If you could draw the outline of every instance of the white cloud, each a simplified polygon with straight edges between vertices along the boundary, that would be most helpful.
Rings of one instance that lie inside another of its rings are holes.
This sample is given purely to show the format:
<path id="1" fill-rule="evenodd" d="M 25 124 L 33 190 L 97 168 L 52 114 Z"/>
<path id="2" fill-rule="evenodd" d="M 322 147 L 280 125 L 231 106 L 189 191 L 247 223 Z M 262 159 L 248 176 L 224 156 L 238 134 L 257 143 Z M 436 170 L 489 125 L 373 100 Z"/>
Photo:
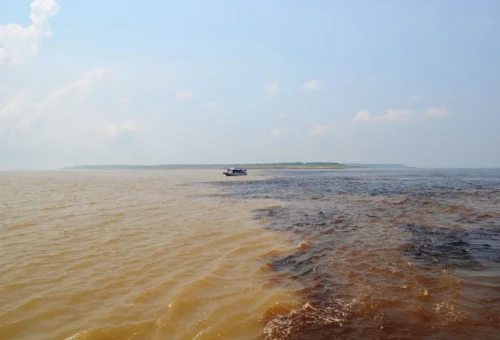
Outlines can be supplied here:
<path id="1" fill-rule="evenodd" d="M 11 64 L 21 64 L 25 62 L 30 58 L 37 54 L 42 38 L 52 36 L 49 20 L 56 15 L 60 8 L 59 4 L 54 0 L 35 0 L 30 4 L 31 14 L 31 24 L 26 27 L 16 24 L 0 25 L 0 65 Z"/>
<path id="2" fill-rule="evenodd" d="M 217 102 L 213 101 L 211 102 L 209 102 L 205 103 L 205 107 L 211 109 L 215 109 L 219 107 L 221 105 Z"/>
<path id="3" fill-rule="evenodd" d="M 106 113 L 95 107 L 89 95 L 93 86 L 107 71 L 101 68 L 89 71 L 82 79 L 48 93 L 40 98 L 24 93 L 14 96 L 4 106 L 0 106 L 0 143 L 6 146 L 39 145 L 48 145 L 59 148 L 77 147 L 93 145 L 98 145 L 109 135 L 102 131 L 109 118 Z M 126 123 L 115 127 L 117 131 L 135 131 L 136 125 L 132 123 Z M 84 95 L 88 96 L 85 101 L 78 100 Z M 114 129 L 110 127 L 108 132 Z"/>
<path id="4" fill-rule="evenodd" d="M 361 111 L 356 114 L 352 121 L 352 123 L 361 123 L 368 122 L 372 120 L 372 117 L 369 111 L 363 110 L 365 111 Z"/>
<path id="5" fill-rule="evenodd" d="M 114 137 L 121 132 L 129 132 L 129 133 L 133 132 L 137 130 L 137 124 L 133 121 L 128 121 L 128 122 L 120 124 L 121 125 L 110 125 L 106 126 L 105 130 L 113 137 Z"/>
<path id="6" fill-rule="evenodd" d="M 410 110 L 387 110 L 385 116 L 375 117 L 375 119 L 390 122 L 398 122 L 409 121 L 412 117 L 412 111 Z"/>
<path id="7" fill-rule="evenodd" d="M 319 90 L 321 88 L 321 84 L 319 80 L 317 79 L 311 79 L 311 80 L 302 85 L 302 90 L 311 92 Z"/>
<path id="8" fill-rule="evenodd" d="M 178 100 L 186 101 L 191 99 L 194 98 L 194 94 L 193 93 L 186 90 L 182 90 L 178 91 L 176 96 Z"/>
<path id="9" fill-rule="evenodd" d="M 445 107 L 441 106 L 442 107 L 434 107 L 427 109 L 424 113 L 424 117 L 430 119 L 442 118 L 448 116 L 449 112 L 448 111 Z"/>
<path id="10" fill-rule="evenodd" d="M 331 129 L 329 126 L 325 125 L 320 125 L 316 126 L 309 131 L 309 135 L 314 136 L 319 136 L 329 132 Z"/>
<path id="11" fill-rule="evenodd" d="M 280 89 L 278 85 L 274 84 L 269 86 L 266 91 L 267 95 L 272 96 L 274 96 L 279 93 Z"/>
<path id="12" fill-rule="evenodd" d="M 365 111 L 358 112 L 355 116 L 351 122 L 355 124 L 360 123 L 365 123 L 377 121 L 392 122 L 403 122 L 411 120 L 413 113 L 411 110 L 387 110 L 385 115 L 380 116 L 373 117 L 369 111 L 363 110 Z"/>
<path id="13" fill-rule="evenodd" d="M 83 95 L 89 92 L 91 88 L 94 84 L 102 79 L 108 72 L 108 70 L 104 68 L 96 68 L 87 72 L 84 78 L 80 80 L 74 82 L 66 86 L 61 87 L 50 94 L 46 99 L 46 103 L 51 103 L 59 100 L 67 96 L 76 95 Z"/>
<path id="14" fill-rule="evenodd" d="M 270 136 L 275 137 L 281 137 L 285 135 L 286 133 L 286 129 L 281 129 L 278 128 L 274 129 L 269 132 Z"/>
<path id="15" fill-rule="evenodd" d="M 0 119 L 19 114 L 24 106 L 25 106 L 27 102 L 27 98 L 26 94 L 22 93 L 13 97 L 4 107 L 0 108 Z"/>

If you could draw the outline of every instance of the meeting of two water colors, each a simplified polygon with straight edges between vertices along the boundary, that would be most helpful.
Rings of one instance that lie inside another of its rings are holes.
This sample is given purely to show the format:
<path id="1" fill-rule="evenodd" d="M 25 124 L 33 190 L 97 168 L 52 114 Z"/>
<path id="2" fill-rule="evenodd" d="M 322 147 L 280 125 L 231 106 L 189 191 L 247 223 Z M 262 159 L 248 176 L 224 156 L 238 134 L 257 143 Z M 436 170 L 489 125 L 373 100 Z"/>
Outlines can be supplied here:
<path id="1" fill-rule="evenodd" d="M 387 170 L 359 169 L 336 171 L 305 170 L 253 171 L 251 175 L 228 180 L 217 170 L 121 171 L 81 171 L 0 173 L 0 339 L 330 339 L 498 339 L 500 332 L 500 170 Z"/>
<path id="2" fill-rule="evenodd" d="M 500 339 L 500 170 L 419 170 L 415 169 L 383 170 L 364 169 L 340 171 L 276 171 L 270 179 L 242 182 L 222 181 L 214 185 L 222 191 L 217 197 L 230 200 L 279 200 L 279 206 L 257 210 L 254 215 L 269 230 L 290 235 L 300 241 L 295 253 L 272 257 L 269 265 L 280 277 L 272 281 L 280 288 L 301 287 L 297 293 L 305 304 L 300 308 L 272 307 L 265 316 L 263 339 L 480 339 Z"/>

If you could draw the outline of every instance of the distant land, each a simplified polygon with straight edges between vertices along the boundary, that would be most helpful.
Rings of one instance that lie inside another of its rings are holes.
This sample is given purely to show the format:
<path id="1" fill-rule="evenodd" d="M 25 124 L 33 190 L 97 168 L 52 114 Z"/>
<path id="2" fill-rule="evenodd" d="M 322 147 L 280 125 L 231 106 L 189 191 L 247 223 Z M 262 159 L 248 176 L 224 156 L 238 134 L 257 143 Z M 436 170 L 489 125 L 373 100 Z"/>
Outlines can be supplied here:
<path id="1" fill-rule="evenodd" d="M 369 168 L 410 168 L 403 164 L 368 164 L 356 163 L 352 163 L 350 164 L 346 164 L 346 166 L 366 167 Z"/>
<path id="2" fill-rule="evenodd" d="M 61 170 L 150 170 L 173 169 L 199 169 L 224 168 L 237 167 L 251 169 L 338 169 L 361 168 L 408 168 L 402 164 L 364 164 L 360 163 L 350 164 L 345 164 L 333 162 L 281 162 L 279 163 L 264 163 L 242 164 L 170 164 L 148 165 L 85 165 L 65 167 Z"/>

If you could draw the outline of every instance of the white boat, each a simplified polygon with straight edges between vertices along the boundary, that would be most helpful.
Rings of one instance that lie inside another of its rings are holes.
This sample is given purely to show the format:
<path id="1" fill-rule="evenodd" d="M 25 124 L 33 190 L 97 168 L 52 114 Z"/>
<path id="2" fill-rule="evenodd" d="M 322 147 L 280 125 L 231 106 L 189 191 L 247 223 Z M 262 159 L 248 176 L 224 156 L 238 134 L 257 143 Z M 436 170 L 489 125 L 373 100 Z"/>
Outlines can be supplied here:
<path id="1" fill-rule="evenodd" d="M 222 172 L 227 176 L 245 176 L 247 175 L 247 171 L 246 169 L 238 168 L 228 168 L 226 172 Z"/>

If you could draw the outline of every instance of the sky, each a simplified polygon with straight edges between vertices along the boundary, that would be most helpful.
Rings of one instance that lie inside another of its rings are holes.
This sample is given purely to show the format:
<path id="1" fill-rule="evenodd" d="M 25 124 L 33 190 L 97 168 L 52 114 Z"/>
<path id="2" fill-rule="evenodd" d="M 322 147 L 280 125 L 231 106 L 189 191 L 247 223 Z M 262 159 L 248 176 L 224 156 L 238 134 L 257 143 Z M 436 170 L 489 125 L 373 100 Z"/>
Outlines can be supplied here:
<path id="1" fill-rule="evenodd" d="M 412 1 L 388 0 L 303 1 L 293 0 L 212 1 L 198 0 L 174 1 L 147 0 L 139 1 L 0 0 L 0 170 L 48 169 L 87 164 L 251 163 L 259 162 L 316 161 L 330 162 L 397 163 L 420 167 L 500 167 L 500 1 L 416 0 Z"/>

